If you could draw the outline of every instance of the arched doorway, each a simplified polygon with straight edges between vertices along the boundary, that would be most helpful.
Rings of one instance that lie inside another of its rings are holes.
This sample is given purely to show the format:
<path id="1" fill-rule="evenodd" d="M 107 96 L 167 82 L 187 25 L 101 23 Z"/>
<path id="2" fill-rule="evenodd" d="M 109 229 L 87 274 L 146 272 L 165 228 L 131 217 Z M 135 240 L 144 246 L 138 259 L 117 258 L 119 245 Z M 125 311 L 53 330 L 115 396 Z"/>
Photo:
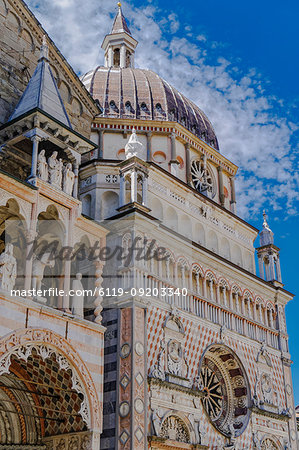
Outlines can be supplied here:
<path id="1" fill-rule="evenodd" d="M 26 329 L 12 334 L 4 340 L 0 341 L 0 403 L 0 443 L 7 448 L 22 448 L 23 445 L 35 449 L 67 448 L 88 448 L 93 449 L 98 438 L 97 433 L 100 427 L 100 413 L 96 391 L 89 373 L 83 362 L 68 342 L 58 335 L 48 330 Z M 79 445 L 70 447 L 70 443 Z M 65 446 L 57 447 L 58 443 Z"/>

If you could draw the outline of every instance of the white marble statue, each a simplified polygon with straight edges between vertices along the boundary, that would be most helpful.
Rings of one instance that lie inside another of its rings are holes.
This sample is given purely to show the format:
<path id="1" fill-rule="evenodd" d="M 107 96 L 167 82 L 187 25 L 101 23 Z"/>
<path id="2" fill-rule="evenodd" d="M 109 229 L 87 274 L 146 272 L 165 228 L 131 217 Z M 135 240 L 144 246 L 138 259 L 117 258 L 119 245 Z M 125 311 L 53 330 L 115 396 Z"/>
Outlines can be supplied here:
<path id="1" fill-rule="evenodd" d="M 129 140 L 125 146 L 125 155 L 126 159 L 128 159 L 134 156 L 136 156 L 143 159 L 144 157 L 144 147 L 142 143 L 138 141 L 136 131 L 133 127 L 132 132 L 132 133 L 129 139 Z"/>
<path id="2" fill-rule="evenodd" d="M 42 286 L 43 274 L 44 276 L 44 270 L 46 266 L 53 267 L 54 267 L 55 261 L 49 259 L 50 255 L 49 253 L 45 253 L 40 257 L 36 256 L 35 255 L 33 259 L 32 272 L 32 288 L 37 291 L 37 290 L 41 290 Z"/>
<path id="3" fill-rule="evenodd" d="M 6 244 L 4 252 L 0 256 L 0 288 L 7 291 L 11 291 L 14 286 L 17 274 L 17 265 L 15 257 L 13 255 L 13 245 L 10 243 Z"/>
<path id="4" fill-rule="evenodd" d="M 50 157 L 48 159 L 49 178 L 49 182 L 54 185 L 58 184 L 57 183 L 57 167 L 58 163 L 57 156 L 57 151 L 54 151 Z"/>
<path id="5" fill-rule="evenodd" d="M 48 166 L 45 154 L 45 150 L 41 150 L 41 151 L 38 156 L 38 165 L 37 169 L 38 173 L 38 177 L 45 181 L 48 181 Z"/>
<path id="6" fill-rule="evenodd" d="M 76 278 L 73 282 L 73 283 L 72 287 L 74 292 L 74 296 L 72 298 L 72 313 L 75 315 L 83 318 L 84 316 L 83 309 L 84 311 L 84 291 L 83 293 L 84 288 L 81 281 L 82 279 L 82 274 L 77 272 L 76 277 Z"/>
<path id="7" fill-rule="evenodd" d="M 75 175 L 73 171 L 72 170 L 72 164 L 68 162 L 64 168 L 64 172 L 63 187 L 64 192 L 69 195 L 73 195 L 72 194 L 74 183 Z"/>
<path id="8" fill-rule="evenodd" d="M 63 162 L 61 157 L 57 163 L 56 184 L 60 189 L 62 187 L 62 183 L 63 169 Z"/>

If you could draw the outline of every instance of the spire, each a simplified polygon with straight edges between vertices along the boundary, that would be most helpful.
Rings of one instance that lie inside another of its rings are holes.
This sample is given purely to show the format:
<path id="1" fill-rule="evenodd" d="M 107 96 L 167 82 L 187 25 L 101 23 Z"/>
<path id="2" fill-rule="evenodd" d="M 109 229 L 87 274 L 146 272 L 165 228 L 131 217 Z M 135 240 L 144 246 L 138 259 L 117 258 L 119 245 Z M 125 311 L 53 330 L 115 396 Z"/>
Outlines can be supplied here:
<path id="1" fill-rule="evenodd" d="M 43 35 L 43 42 L 40 51 L 40 55 L 36 69 L 27 86 L 18 104 L 9 119 L 11 121 L 32 112 L 33 109 L 38 109 L 44 112 L 67 127 L 72 128 L 70 121 L 59 93 L 58 88 L 49 63 L 48 56 L 48 47 L 46 37 Z"/>
<path id="2" fill-rule="evenodd" d="M 134 67 L 134 57 L 135 49 L 138 43 L 132 36 L 121 8 L 121 3 L 118 3 L 118 11 L 114 20 L 111 33 L 105 36 L 102 44 L 102 48 L 105 52 L 105 67 L 112 67 L 121 68 Z"/>
<path id="3" fill-rule="evenodd" d="M 116 17 L 115 17 L 111 32 L 110 34 L 115 34 L 125 32 L 131 35 L 131 33 L 129 29 L 125 18 L 122 12 L 121 5 L 120 1 L 117 5 L 118 7 L 118 11 Z"/>

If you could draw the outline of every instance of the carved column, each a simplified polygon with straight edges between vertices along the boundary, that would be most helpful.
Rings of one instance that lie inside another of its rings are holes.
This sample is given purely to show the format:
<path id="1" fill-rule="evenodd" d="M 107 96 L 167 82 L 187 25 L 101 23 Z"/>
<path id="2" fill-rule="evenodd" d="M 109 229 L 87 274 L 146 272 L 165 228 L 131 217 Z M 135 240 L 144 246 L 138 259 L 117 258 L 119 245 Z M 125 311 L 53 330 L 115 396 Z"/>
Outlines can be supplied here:
<path id="1" fill-rule="evenodd" d="M 73 196 L 74 198 L 78 198 L 78 183 L 79 165 L 77 161 L 74 164 L 74 174 L 75 176 L 74 181 L 73 192 Z"/>
<path id="2" fill-rule="evenodd" d="M 25 275 L 24 289 L 27 291 L 31 288 L 32 267 L 33 259 L 33 255 L 35 240 L 37 234 L 35 229 L 31 229 L 27 231 L 26 236 L 26 244 L 27 242 L 26 250 Z"/>
<path id="3" fill-rule="evenodd" d="M 236 213 L 236 203 L 235 186 L 234 177 L 232 177 L 230 178 L 231 192 L 231 209 L 233 213 Z"/>
<path id="4" fill-rule="evenodd" d="M 151 161 L 152 159 L 152 132 L 147 132 L 146 136 L 147 140 L 147 161 Z"/>
<path id="5" fill-rule="evenodd" d="M 101 159 L 103 158 L 103 145 L 104 131 L 100 129 L 99 131 L 98 140 L 98 158 Z"/>
<path id="6" fill-rule="evenodd" d="M 219 190 L 219 197 L 221 206 L 224 206 L 225 198 L 224 193 L 223 178 L 223 174 L 222 167 L 220 166 L 217 167 L 218 172 L 218 176 Z"/>
<path id="7" fill-rule="evenodd" d="M 137 173 L 134 169 L 131 173 L 131 202 L 137 202 Z"/>
<path id="8" fill-rule="evenodd" d="M 148 178 L 145 174 L 143 177 L 142 184 L 142 204 L 145 206 L 147 206 L 148 202 Z"/>
<path id="9" fill-rule="evenodd" d="M 209 280 L 209 285 L 210 295 L 210 299 L 213 300 L 214 300 L 213 285 L 213 280 Z"/>
<path id="10" fill-rule="evenodd" d="M 122 44 L 120 50 L 120 66 L 121 68 L 125 68 L 126 66 L 126 48 L 124 44 Z"/>
<path id="11" fill-rule="evenodd" d="M 96 297 L 94 301 L 95 311 L 94 309 L 95 321 L 97 323 L 101 323 L 102 321 L 102 317 L 101 313 L 103 309 L 102 305 L 103 299 L 103 297 L 100 292 L 100 287 L 101 289 L 103 279 L 102 276 L 103 269 L 104 265 L 102 261 L 96 261 L 95 279 Z"/>
<path id="12" fill-rule="evenodd" d="M 109 47 L 108 52 L 108 67 L 112 67 L 113 65 L 113 51 L 112 47 Z"/>
<path id="13" fill-rule="evenodd" d="M 42 139 L 41 137 L 35 134 L 31 138 L 31 140 L 33 144 L 32 152 L 31 171 L 30 175 L 28 180 L 31 184 L 36 185 L 37 170 L 37 166 L 38 152 L 39 143 Z"/>
<path id="14" fill-rule="evenodd" d="M 69 258 L 64 261 L 62 261 L 62 263 L 64 268 L 63 272 L 64 276 L 63 290 L 64 288 L 63 308 L 65 311 L 69 311 L 70 309 L 69 293 L 70 289 L 71 279 L 70 280 L 71 272 L 71 259 Z M 72 234 L 74 227 L 74 209 L 70 209 L 69 216 L 69 220 L 67 233 L 65 237 L 65 245 L 71 248 L 73 244 Z M 83 311 L 84 309 L 84 304 L 83 306 Z"/>
<path id="15" fill-rule="evenodd" d="M 119 207 L 121 207 L 125 205 L 125 182 L 126 184 L 125 178 L 123 174 L 120 174 L 120 188 L 119 203 Z"/>
<path id="16" fill-rule="evenodd" d="M 259 270 L 259 274 L 260 278 L 264 279 L 264 272 L 263 259 L 261 255 L 258 255 L 258 260 Z"/>
<path id="17" fill-rule="evenodd" d="M 204 298 L 207 298 L 207 281 L 205 277 L 204 276 L 203 283 L 203 294 Z"/>
<path id="18" fill-rule="evenodd" d="M 280 283 L 282 282 L 281 269 L 280 264 L 280 260 L 279 256 L 277 256 L 276 265 L 277 279 Z"/>
<path id="19" fill-rule="evenodd" d="M 191 172 L 190 153 L 190 145 L 191 144 L 187 143 L 185 145 L 185 150 L 186 168 L 186 176 L 187 184 L 191 185 Z"/>
<path id="20" fill-rule="evenodd" d="M 170 163 L 171 173 L 174 175 L 178 174 L 177 173 L 177 168 L 178 162 L 176 158 L 177 158 L 176 151 L 176 136 L 174 132 L 172 132 L 170 136 L 171 140 L 171 158 Z"/>

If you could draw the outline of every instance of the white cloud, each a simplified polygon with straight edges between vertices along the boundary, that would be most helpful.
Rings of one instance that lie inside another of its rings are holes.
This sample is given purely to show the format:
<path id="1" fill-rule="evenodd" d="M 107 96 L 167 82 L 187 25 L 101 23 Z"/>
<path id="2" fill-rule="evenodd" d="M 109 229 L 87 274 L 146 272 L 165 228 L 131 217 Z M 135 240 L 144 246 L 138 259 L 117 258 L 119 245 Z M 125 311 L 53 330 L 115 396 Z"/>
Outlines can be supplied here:
<path id="1" fill-rule="evenodd" d="M 284 210 L 286 214 L 293 215 L 298 205 L 298 173 L 296 169 L 295 150 L 291 145 L 292 136 L 298 129 L 286 119 L 281 111 L 283 101 L 265 94 L 267 83 L 255 69 L 248 68 L 247 73 L 243 74 L 236 63 L 223 58 L 221 54 L 222 43 L 211 42 L 209 51 L 209 40 L 203 35 L 195 37 L 195 43 L 191 38 L 172 36 L 181 26 L 175 13 L 165 14 L 152 5 L 139 9 L 127 3 L 123 6 L 124 13 L 130 20 L 130 29 L 139 42 L 136 54 L 136 66 L 154 70 L 199 105 L 213 123 L 220 145 L 221 152 L 240 167 L 237 187 L 238 195 L 238 213 L 247 219 L 256 214 L 265 206 L 276 211 Z M 113 17 L 116 12 L 115 0 L 85 0 L 84 4 L 78 0 L 44 0 L 40 3 L 35 0 L 28 0 L 29 5 L 69 62 L 78 73 L 83 73 L 103 62 L 103 56 L 100 46 L 103 38 L 111 29 Z M 218 57 L 212 65 L 210 56 L 218 52 Z M 210 57 L 207 62 L 207 51 Z"/>

